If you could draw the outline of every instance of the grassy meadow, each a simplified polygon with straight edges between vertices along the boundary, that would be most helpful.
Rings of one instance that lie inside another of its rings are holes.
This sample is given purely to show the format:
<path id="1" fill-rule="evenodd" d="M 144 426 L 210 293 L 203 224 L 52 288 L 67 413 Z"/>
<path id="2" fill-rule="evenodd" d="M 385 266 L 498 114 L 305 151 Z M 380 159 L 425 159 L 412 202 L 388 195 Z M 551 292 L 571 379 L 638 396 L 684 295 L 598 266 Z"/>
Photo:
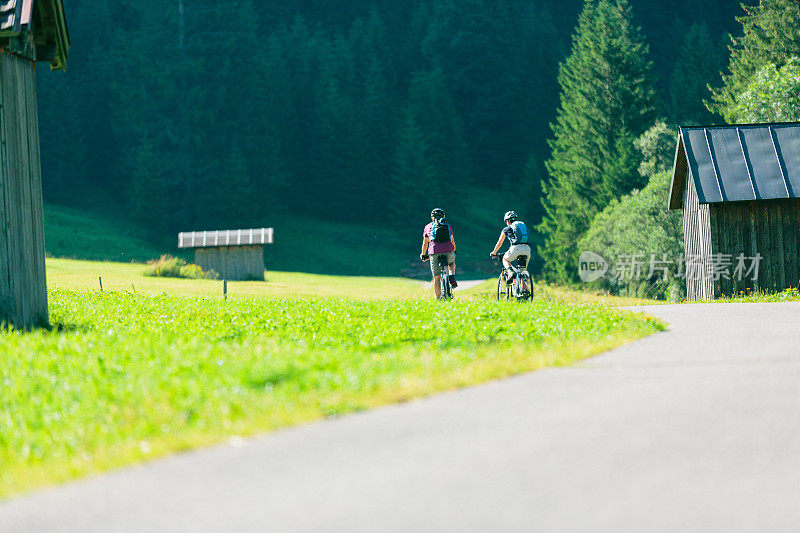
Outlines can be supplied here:
<path id="1" fill-rule="evenodd" d="M 99 291 L 100 277 L 105 291 L 119 291 L 155 295 L 165 294 L 192 297 L 222 298 L 224 283 L 220 280 L 192 280 L 144 276 L 149 267 L 144 263 L 117 263 L 47 258 L 47 275 L 48 287 L 52 289 L 59 288 L 80 291 Z M 400 278 L 391 278 L 348 276 L 337 276 L 268 271 L 266 275 L 267 283 L 254 281 L 228 282 L 228 296 L 232 299 L 243 297 L 351 297 L 367 299 L 396 298 L 420 298 L 424 293 L 425 285 L 418 281 Z"/>
<path id="2" fill-rule="evenodd" d="M 493 302 L 493 281 L 459 294 L 456 302 L 432 302 L 422 283 L 403 279 L 340 277 L 269 272 L 267 282 L 229 283 L 230 299 L 222 300 L 220 281 L 163 279 L 143 277 L 144 265 L 47 259 L 52 330 L 28 332 L 2 330 L 0 338 L 0 498 L 174 452 L 326 417 L 331 417 L 548 366 L 568 364 L 662 329 L 658 322 L 588 300 L 574 301 L 543 291 L 532 303 Z M 105 292 L 98 291 L 97 276 L 103 276 Z"/>

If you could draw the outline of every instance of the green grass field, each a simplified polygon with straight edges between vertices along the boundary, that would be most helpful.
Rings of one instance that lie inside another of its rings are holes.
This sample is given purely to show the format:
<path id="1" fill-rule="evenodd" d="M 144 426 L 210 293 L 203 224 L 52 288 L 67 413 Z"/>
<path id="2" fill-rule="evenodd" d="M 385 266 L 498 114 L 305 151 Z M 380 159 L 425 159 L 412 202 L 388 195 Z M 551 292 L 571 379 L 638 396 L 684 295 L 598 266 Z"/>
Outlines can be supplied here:
<path id="1" fill-rule="evenodd" d="M 460 294 L 456 302 L 432 302 L 423 284 L 403 279 L 339 277 L 269 272 L 267 282 L 230 283 L 230 299 L 222 301 L 221 281 L 160 279 L 142 276 L 144 265 L 47 259 L 52 330 L 30 332 L 0 331 L 0 496 L 6 496 L 178 451 L 325 417 L 334 416 L 553 365 L 568 364 L 662 329 L 659 322 L 589 301 L 576 302 L 545 292 L 532 303 L 494 302 L 492 281 Z M 105 293 L 98 290 L 97 277 L 104 276 Z"/>
<path id="2" fill-rule="evenodd" d="M 150 268 L 145 264 L 83 261 L 47 258 L 48 287 L 84 291 L 99 291 L 101 277 L 105 291 L 118 291 L 156 295 L 164 294 L 195 297 L 222 298 L 223 284 L 221 280 L 188 280 L 172 278 L 157 278 L 143 275 Z M 353 297 L 367 299 L 396 298 L 419 298 L 424 294 L 425 285 L 415 280 L 396 278 L 380 278 L 349 276 L 332 276 L 269 271 L 266 275 L 267 282 L 228 282 L 228 296 L 233 299 L 241 297 L 299 297 L 303 296 L 336 297 Z"/>

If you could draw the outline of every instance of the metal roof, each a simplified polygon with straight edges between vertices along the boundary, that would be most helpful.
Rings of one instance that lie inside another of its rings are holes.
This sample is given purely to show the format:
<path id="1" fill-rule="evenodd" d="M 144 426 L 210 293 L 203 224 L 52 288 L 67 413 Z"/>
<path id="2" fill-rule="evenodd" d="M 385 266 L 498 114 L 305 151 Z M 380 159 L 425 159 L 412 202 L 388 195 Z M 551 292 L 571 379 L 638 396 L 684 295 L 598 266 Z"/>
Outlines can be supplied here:
<path id="1" fill-rule="evenodd" d="M 261 228 L 259 229 L 243 229 L 233 230 L 211 231 L 185 232 L 179 233 L 179 248 L 195 248 L 208 247 L 239 246 L 260 245 L 273 243 L 273 239 L 274 233 L 273 228 Z"/>
<path id="2" fill-rule="evenodd" d="M 700 204 L 800 197 L 800 123 L 774 123 L 703 127 L 686 127 L 679 130 L 669 203 L 669 209 L 681 209 L 687 174 L 693 177 Z"/>

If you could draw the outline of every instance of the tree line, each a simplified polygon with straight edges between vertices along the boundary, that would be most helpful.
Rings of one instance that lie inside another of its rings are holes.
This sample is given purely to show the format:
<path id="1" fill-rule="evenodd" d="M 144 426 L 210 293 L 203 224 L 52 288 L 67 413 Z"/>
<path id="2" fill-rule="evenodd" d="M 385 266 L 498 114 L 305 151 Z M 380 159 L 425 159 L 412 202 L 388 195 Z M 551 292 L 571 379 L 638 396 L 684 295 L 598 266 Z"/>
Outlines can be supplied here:
<path id="1" fill-rule="evenodd" d="M 704 56 L 705 29 L 695 25 L 687 32 L 682 52 L 684 59 L 675 66 L 673 81 L 684 92 L 673 91 L 669 100 L 675 106 L 670 116 L 659 106 L 653 68 L 645 38 L 634 25 L 630 5 L 624 1 L 601 0 L 587 3 L 580 16 L 570 54 L 560 67 L 561 102 L 553 128 L 544 199 L 546 214 L 539 228 L 545 239 L 540 249 L 547 276 L 566 283 L 577 279 L 577 259 L 582 250 L 591 250 L 612 259 L 650 253 L 659 258 L 667 254 L 674 260 L 683 249 L 680 214 L 666 212 L 665 203 L 669 188 L 669 172 L 674 152 L 675 130 L 657 117 L 679 120 L 682 124 L 740 123 L 800 120 L 800 4 L 792 0 L 762 0 L 756 5 L 744 5 L 735 20 L 740 26 L 730 39 L 728 65 L 720 78 L 711 74 L 712 63 Z M 678 290 L 651 278 L 648 290 L 667 292 Z M 681 113 L 694 108 L 694 114 Z M 623 287 L 638 292 L 638 287 Z M 700 90 L 698 81 L 707 86 Z"/>
<path id="2" fill-rule="evenodd" d="M 349 0 L 258 2 L 251 0 L 124 0 L 73 0 L 66 5 L 73 45 L 67 75 L 39 77 L 40 121 L 46 200 L 55 203 L 128 214 L 153 236 L 171 236 L 177 230 L 268 225 L 277 215 L 345 222 L 373 220 L 398 229 L 425 215 L 433 203 L 458 210 L 466 189 L 501 188 L 511 204 L 535 223 L 544 216 L 543 236 L 549 244 L 567 235 L 579 236 L 602 206 L 646 182 L 635 170 L 640 162 L 630 143 L 660 116 L 672 123 L 716 121 L 702 102 L 724 64 L 726 35 L 734 29 L 739 0 L 680 1 L 486 0 Z M 555 271 L 566 271 L 569 251 L 545 243 L 542 254 Z M 593 84 L 602 92 L 594 102 L 575 103 Z M 589 147 L 578 144 L 570 136 L 593 137 Z M 592 43 L 591 34 L 605 36 Z"/>

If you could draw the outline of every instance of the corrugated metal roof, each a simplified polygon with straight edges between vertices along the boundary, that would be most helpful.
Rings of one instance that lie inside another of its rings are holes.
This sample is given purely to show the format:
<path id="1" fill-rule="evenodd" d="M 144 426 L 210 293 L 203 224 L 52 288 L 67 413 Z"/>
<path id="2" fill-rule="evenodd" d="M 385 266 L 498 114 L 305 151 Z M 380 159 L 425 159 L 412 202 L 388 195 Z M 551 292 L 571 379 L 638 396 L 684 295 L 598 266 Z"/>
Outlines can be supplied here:
<path id="1" fill-rule="evenodd" d="M 769 124 L 679 128 L 679 132 L 669 205 L 670 209 L 681 209 L 687 174 L 693 178 L 701 204 L 735 201 L 761 200 L 800 197 L 800 123 L 775 123 Z"/>
<path id="2" fill-rule="evenodd" d="M 179 234 L 179 248 L 193 248 L 210 247 L 233 246 L 241 246 L 271 244 L 273 240 L 274 233 L 272 228 L 261 228 L 257 229 L 247 229 L 212 231 L 184 232 Z"/>

